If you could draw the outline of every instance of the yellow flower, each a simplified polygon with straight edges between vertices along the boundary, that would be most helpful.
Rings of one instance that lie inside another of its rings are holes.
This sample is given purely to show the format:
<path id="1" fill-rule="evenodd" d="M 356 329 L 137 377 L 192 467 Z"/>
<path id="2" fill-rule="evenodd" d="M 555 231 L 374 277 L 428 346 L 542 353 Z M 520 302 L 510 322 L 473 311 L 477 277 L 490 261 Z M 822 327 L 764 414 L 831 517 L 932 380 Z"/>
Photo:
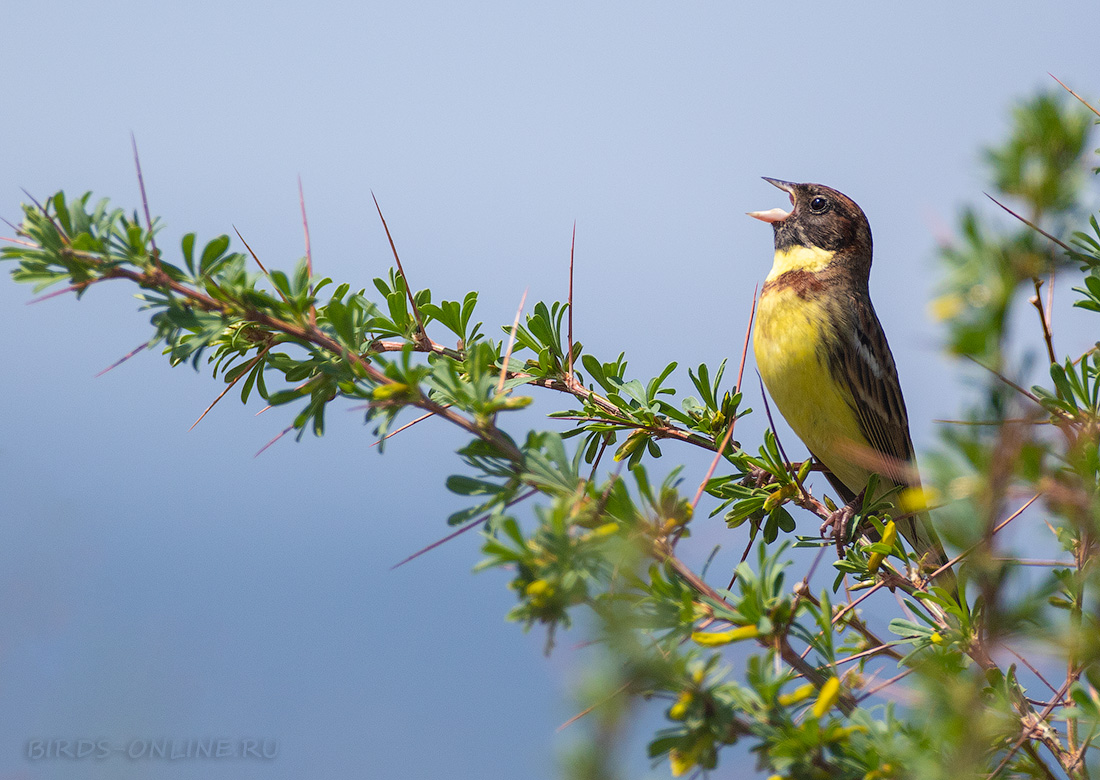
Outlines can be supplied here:
<path id="1" fill-rule="evenodd" d="M 840 681 L 838 677 L 834 676 L 828 679 L 821 687 L 819 695 L 812 709 L 812 713 L 814 717 L 819 718 L 828 712 L 837 702 L 840 696 Z"/>
<path id="2" fill-rule="evenodd" d="M 808 698 L 815 692 L 815 686 L 811 683 L 807 683 L 786 694 L 782 694 L 776 699 L 781 706 L 788 706 L 802 701 Z"/>
<path id="3" fill-rule="evenodd" d="M 679 777 L 684 775 L 695 766 L 696 762 L 695 756 L 690 752 L 682 752 L 674 747 L 669 753 L 669 757 L 672 777 Z"/>
<path id="4" fill-rule="evenodd" d="M 755 624 L 721 632 L 706 632 L 698 631 L 692 633 L 691 639 L 698 644 L 705 647 L 720 646 L 744 639 L 756 638 L 762 635 Z"/>

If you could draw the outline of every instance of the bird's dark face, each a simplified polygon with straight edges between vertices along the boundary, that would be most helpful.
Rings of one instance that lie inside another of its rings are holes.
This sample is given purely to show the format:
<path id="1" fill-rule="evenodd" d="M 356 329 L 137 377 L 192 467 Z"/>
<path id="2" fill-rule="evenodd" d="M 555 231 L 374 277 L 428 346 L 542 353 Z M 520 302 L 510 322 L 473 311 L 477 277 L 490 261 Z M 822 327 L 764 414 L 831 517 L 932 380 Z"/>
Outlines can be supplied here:
<path id="1" fill-rule="evenodd" d="M 772 224 L 776 251 L 784 251 L 796 246 L 804 246 L 849 255 L 866 256 L 869 265 L 872 247 L 872 239 L 868 221 L 860 207 L 848 197 L 827 186 L 810 183 L 791 183 L 765 177 L 767 181 L 787 193 L 793 206 L 789 212 L 778 208 L 762 212 L 749 212 L 750 216 Z"/>

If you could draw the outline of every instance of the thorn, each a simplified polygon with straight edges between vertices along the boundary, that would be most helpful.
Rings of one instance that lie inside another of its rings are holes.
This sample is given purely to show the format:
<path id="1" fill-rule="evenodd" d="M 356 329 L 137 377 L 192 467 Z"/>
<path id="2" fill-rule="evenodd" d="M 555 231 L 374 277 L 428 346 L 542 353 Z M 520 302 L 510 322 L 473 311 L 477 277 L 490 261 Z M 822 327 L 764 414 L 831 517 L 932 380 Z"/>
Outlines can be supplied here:
<path id="1" fill-rule="evenodd" d="M 422 421 L 434 416 L 436 412 L 428 412 L 391 432 L 369 445 L 372 447 L 376 446 L 407 429 Z M 449 408 L 452 404 L 446 404 L 443 408 Z"/>
<path id="2" fill-rule="evenodd" d="M 304 194 L 301 177 L 299 174 L 298 179 L 298 187 L 304 234 L 307 269 L 307 273 L 310 281 L 309 288 L 309 292 L 312 297 L 313 291 L 312 280 L 314 273 L 313 268 L 309 228 L 304 199 Z M 309 314 L 311 325 L 316 326 L 317 321 L 315 304 L 311 304 Z"/>
<path id="3" fill-rule="evenodd" d="M 417 322 L 420 340 L 423 346 L 430 344 L 420 313 L 416 305 L 409 280 L 404 271 L 391 234 L 376 197 L 371 189 L 371 195 L 382 223 L 400 274 L 406 284 L 406 291 L 413 315 Z"/>
<path id="4" fill-rule="evenodd" d="M 293 423 L 285 429 L 266 444 L 258 451 L 255 453 L 254 458 L 257 457 L 274 444 L 280 439 L 292 430 L 294 429 Z"/>
<path id="5" fill-rule="evenodd" d="M 93 279 L 73 285 L 67 287 L 27 301 L 25 305 L 30 305 L 39 303 L 71 292 L 79 292 L 97 282 L 103 281 L 102 277 L 97 279 Z"/>
<path id="6" fill-rule="evenodd" d="M 633 681 L 628 681 L 600 701 L 586 708 L 557 727 L 556 731 L 560 732 L 587 715 L 602 705 L 629 689 Z"/>
<path id="7" fill-rule="evenodd" d="M 1079 95 L 1051 73 L 1047 72 L 1050 76 L 1073 96 L 1083 104 L 1091 111 L 1098 116 L 1100 116 L 1100 111 L 1099 111 L 1086 101 Z"/>
<path id="8" fill-rule="evenodd" d="M 516 335 L 518 328 L 520 319 L 529 289 L 528 287 L 523 294 L 513 324 L 505 354 L 503 358 L 501 370 L 496 391 L 498 394 L 502 392 L 506 378 L 509 360 L 514 347 Z"/>
<path id="9" fill-rule="evenodd" d="M 270 279 L 270 274 L 248 243 L 243 237 L 239 230 L 234 225 L 233 228 L 238 237 L 245 246 L 249 253 L 265 275 Z"/>
<path id="10" fill-rule="evenodd" d="M 987 197 L 1004 210 L 1017 219 L 1041 234 L 1068 252 L 1075 252 L 1072 248 L 1060 240 L 1043 230 L 1033 223 L 998 201 L 998 200 L 988 193 L 984 193 Z"/>
<path id="11" fill-rule="evenodd" d="M 149 346 L 149 342 L 147 342 L 140 345 L 125 355 L 121 358 L 99 372 L 94 376 L 97 378 L 102 376 L 131 358 Z"/>
<path id="12" fill-rule="evenodd" d="M 575 254 L 576 220 L 573 225 L 569 270 L 568 309 L 568 344 L 567 367 L 567 381 L 571 386 L 574 382 L 573 373 L 573 320 L 574 298 L 574 260 Z"/>
<path id="13" fill-rule="evenodd" d="M 963 357 L 989 372 L 1004 383 L 1018 392 L 1041 406 L 1041 402 L 1039 398 L 1019 385 L 1010 380 L 998 371 L 983 364 L 972 356 L 963 354 Z M 1054 413 L 1064 417 L 1065 413 L 1055 410 Z"/>
<path id="14" fill-rule="evenodd" d="M 244 370 L 239 373 L 215 399 L 192 425 L 189 430 L 193 430 L 211 410 L 243 377 L 247 375 L 266 354 L 271 347 L 265 347 L 256 357 L 251 360 Z"/>
<path id="15" fill-rule="evenodd" d="M 71 240 L 63 228 L 55 220 L 45 207 L 28 191 L 24 188 L 20 188 L 23 193 L 27 196 L 36 207 L 47 219 L 61 237 L 65 244 L 70 244 Z"/>
<path id="16" fill-rule="evenodd" d="M 310 278 L 313 278 L 313 271 L 310 235 L 304 199 L 304 194 L 301 176 L 299 174 L 298 179 L 298 185 L 300 205 L 304 232 L 307 269 Z"/>
<path id="17" fill-rule="evenodd" d="M 754 323 L 755 315 L 755 310 L 759 294 L 759 284 L 757 284 L 754 290 L 754 294 L 750 311 L 750 317 L 748 326 L 746 332 L 741 359 L 739 367 L 737 383 L 735 387 L 735 392 L 740 392 L 743 375 L 750 339 L 751 330 Z"/>
<path id="18" fill-rule="evenodd" d="M 152 258 L 156 266 L 158 271 L 163 271 L 160 263 L 159 254 L 154 235 L 153 229 L 146 191 L 143 178 L 142 170 L 134 133 L 131 130 L 131 139 L 135 165 L 144 212 L 149 233 L 150 242 L 152 249 Z"/>
<path id="19" fill-rule="evenodd" d="M 460 528 L 454 532 L 418 551 L 391 567 L 391 571 L 408 563 L 420 556 L 468 531 L 485 523 L 494 514 L 490 512 Z M 505 504 L 505 508 L 510 507 L 536 494 L 537 490 L 533 489 Z"/>
<path id="20" fill-rule="evenodd" d="M 693 511 L 696 509 L 707 484 L 712 477 L 732 436 L 737 420 L 736 416 L 731 421 L 706 474 L 699 487 L 691 504 Z M 739 392 L 752 328 L 754 320 L 756 303 L 759 286 L 757 286 L 753 297 L 749 321 L 747 326 L 735 393 Z"/>

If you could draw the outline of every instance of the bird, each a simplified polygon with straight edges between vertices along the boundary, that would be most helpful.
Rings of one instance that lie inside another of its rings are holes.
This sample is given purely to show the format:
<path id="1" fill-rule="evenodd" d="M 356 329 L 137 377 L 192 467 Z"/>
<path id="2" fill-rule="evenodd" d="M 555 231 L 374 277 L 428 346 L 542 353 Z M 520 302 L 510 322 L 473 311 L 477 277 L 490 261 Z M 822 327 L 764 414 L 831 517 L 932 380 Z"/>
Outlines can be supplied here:
<path id="1" fill-rule="evenodd" d="M 873 473 L 879 475 L 879 487 L 873 500 L 896 486 L 919 485 L 905 403 L 892 353 L 870 297 L 869 284 L 873 247 L 870 225 L 863 211 L 852 199 L 832 188 L 816 183 L 795 183 L 763 177 L 790 197 L 791 210 L 776 208 L 747 214 L 773 226 L 775 256 L 759 297 L 753 340 L 754 354 L 761 379 L 779 412 L 821 465 L 850 515 Z M 897 519 L 897 529 L 913 548 L 924 571 L 934 571 L 947 563 L 947 556 L 927 513 Z M 955 580 L 948 569 L 936 578 L 936 584 L 951 588 Z"/>

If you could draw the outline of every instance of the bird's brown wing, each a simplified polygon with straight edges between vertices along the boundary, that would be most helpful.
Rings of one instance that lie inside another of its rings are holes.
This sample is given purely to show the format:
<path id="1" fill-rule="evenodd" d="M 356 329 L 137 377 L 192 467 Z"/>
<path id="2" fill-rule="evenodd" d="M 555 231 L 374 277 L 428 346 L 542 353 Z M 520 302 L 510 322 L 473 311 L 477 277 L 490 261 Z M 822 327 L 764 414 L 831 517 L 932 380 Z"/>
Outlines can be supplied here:
<path id="1" fill-rule="evenodd" d="M 830 369 L 837 380 L 847 385 L 861 432 L 874 452 L 866 455 L 873 461 L 881 454 L 880 463 L 865 463 L 869 470 L 882 474 L 896 485 L 907 486 L 916 482 L 912 473 L 913 447 L 909 431 L 907 413 L 895 364 L 883 330 L 868 297 L 856 295 L 850 301 L 850 308 L 843 318 L 849 324 L 829 353 Z M 899 523 L 899 530 L 919 554 L 930 553 L 931 562 L 939 566 L 948 559 L 927 515 L 919 515 Z M 854 496 L 853 485 L 842 491 L 836 478 L 829 474 L 830 481 L 842 496 Z"/>
<path id="2" fill-rule="evenodd" d="M 883 456 L 882 463 L 870 469 L 889 477 L 896 484 L 909 484 L 903 466 L 913 460 L 913 448 L 909 432 L 908 419 L 895 364 L 883 330 L 869 299 L 863 296 L 855 296 L 846 318 L 850 325 L 830 353 L 831 369 L 837 379 L 847 385 L 861 432 L 872 449 Z"/>

